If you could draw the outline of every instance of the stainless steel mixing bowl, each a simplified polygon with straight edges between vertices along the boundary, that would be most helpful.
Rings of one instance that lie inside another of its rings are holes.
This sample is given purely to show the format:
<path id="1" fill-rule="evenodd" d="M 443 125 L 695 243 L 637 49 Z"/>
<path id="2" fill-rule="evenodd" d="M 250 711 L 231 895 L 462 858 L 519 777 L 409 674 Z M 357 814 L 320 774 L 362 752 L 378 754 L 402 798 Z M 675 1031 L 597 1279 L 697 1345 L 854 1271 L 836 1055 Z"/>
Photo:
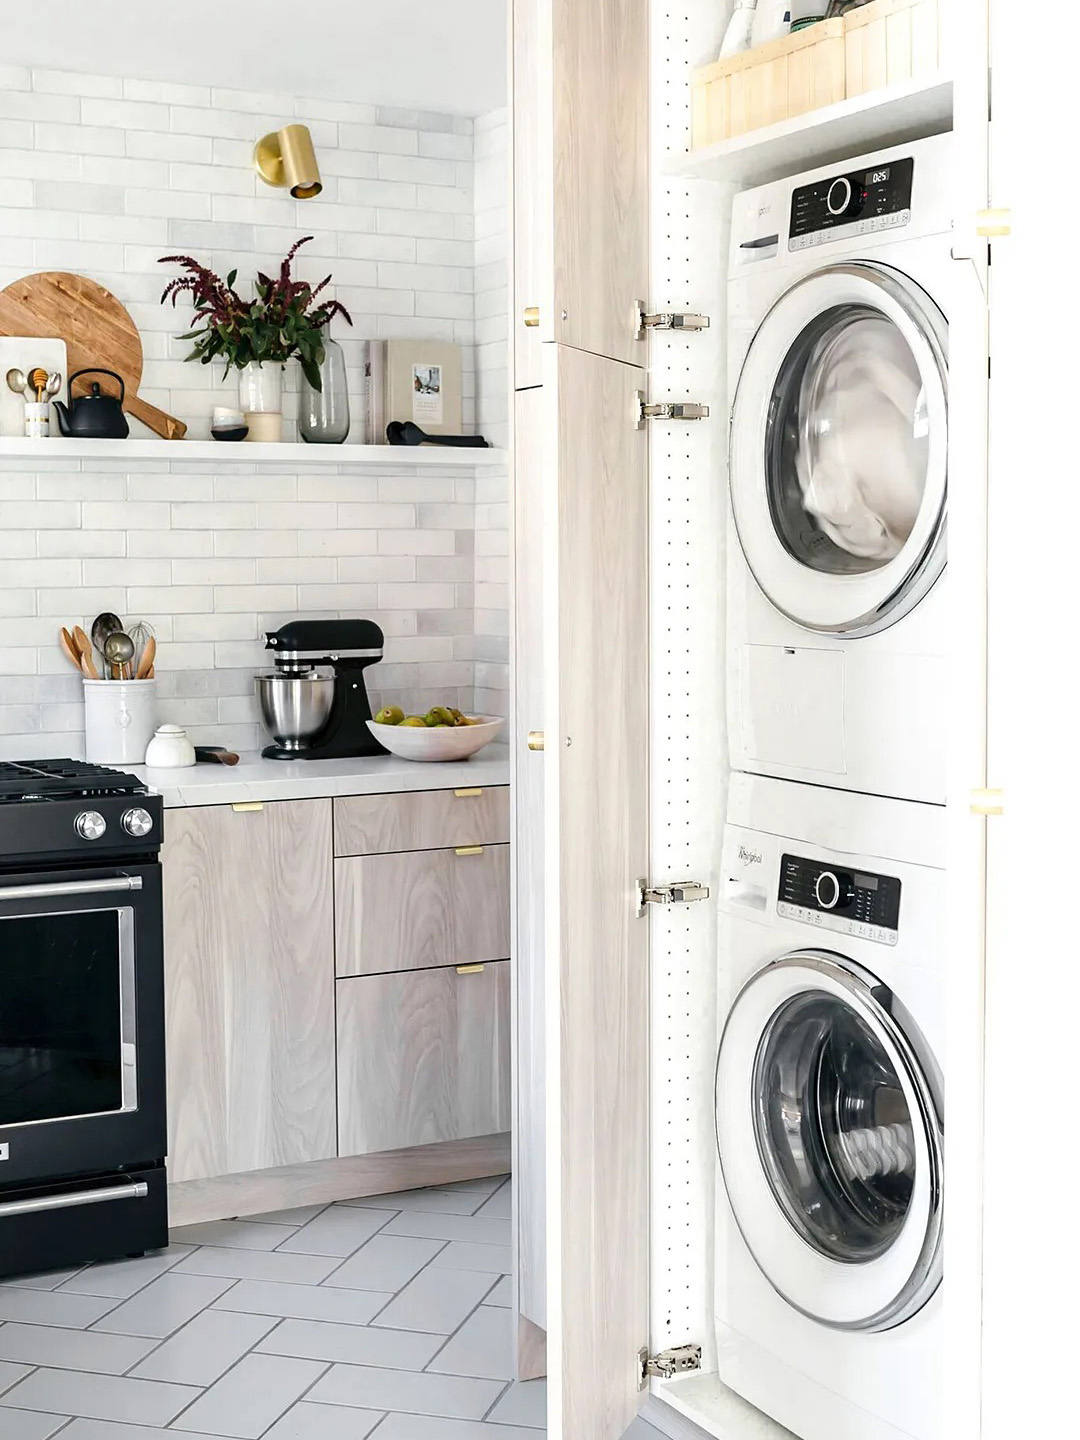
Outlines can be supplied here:
<path id="1" fill-rule="evenodd" d="M 303 750 L 325 725 L 330 713 L 334 694 L 335 676 L 321 676 L 314 671 L 292 675 L 274 671 L 255 675 L 255 690 L 263 722 L 276 744 L 285 749 Z"/>

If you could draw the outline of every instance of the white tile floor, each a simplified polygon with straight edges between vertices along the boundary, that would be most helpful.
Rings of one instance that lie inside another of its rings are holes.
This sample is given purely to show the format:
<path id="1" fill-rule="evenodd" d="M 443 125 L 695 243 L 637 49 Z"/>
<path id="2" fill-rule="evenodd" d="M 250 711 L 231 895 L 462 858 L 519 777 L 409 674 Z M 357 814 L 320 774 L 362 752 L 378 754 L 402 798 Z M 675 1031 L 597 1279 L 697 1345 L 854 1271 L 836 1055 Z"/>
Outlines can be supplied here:
<path id="1" fill-rule="evenodd" d="M 167 1251 L 143 1258 L 0 1283 L 0 1440 L 163 1440 L 264 1440 L 541 1440 L 546 1426 L 545 1382 L 513 1383 L 510 1314 L 510 1181 L 494 1179 L 177 1229 Z"/>

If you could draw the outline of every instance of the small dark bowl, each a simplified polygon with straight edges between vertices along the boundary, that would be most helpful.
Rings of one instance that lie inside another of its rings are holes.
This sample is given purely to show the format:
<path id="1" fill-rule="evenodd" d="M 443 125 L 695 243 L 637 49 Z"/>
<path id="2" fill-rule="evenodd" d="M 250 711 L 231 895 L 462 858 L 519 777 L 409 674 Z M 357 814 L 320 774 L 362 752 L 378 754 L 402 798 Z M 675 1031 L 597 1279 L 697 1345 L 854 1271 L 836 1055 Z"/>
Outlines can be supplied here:
<path id="1" fill-rule="evenodd" d="M 244 441 L 249 432 L 249 426 L 241 426 L 219 429 L 211 429 L 211 436 L 215 441 L 228 442 Z"/>

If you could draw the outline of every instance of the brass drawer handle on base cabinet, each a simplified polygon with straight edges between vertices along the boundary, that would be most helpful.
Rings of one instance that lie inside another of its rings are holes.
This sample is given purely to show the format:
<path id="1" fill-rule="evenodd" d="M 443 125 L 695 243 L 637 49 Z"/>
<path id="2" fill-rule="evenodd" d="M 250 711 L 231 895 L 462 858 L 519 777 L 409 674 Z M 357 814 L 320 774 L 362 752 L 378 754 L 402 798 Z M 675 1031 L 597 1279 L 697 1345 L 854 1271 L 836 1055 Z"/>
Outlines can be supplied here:
<path id="1" fill-rule="evenodd" d="M 529 731 L 527 737 L 527 748 L 531 751 L 537 752 L 545 750 L 545 733 L 541 731 Z"/>
<path id="2" fill-rule="evenodd" d="M 540 323 L 540 311 L 538 306 L 530 306 L 525 308 L 523 315 L 523 319 L 524 325 L 528 328 L 537 328 Z"/>
<path id="3" fill-rule="evenodd" d="M 484 963 L 477 963 L 475 964 L 456 965 L 456 973 L 461 976 L 482 973 L 485 969 Z"/>
<path id="4" fill-rule="evenodd" d="M 456 847 L 454 852 L 456 856 L 460 857 L 482 855 L 484 852 L 484 846 L 470 846 L 466 847 Z"/>

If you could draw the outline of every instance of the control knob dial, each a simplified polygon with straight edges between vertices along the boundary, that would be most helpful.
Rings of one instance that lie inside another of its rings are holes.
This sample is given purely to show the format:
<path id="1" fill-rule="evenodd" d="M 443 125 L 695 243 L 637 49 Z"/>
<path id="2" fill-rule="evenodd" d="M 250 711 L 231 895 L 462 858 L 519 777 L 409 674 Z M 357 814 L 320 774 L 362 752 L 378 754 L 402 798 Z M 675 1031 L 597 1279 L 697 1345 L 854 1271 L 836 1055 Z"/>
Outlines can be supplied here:
<path id="1" fill-rule="evenodd" d="M 85 840 L 92 841 L 99 839 L 104 835 L 107 825 L 105 818 L 98 812 L 93 810 L 81 812 L 75 819 L 74 828 L 79 837 Z"/>
<path id="2" fill-rule="evenodd" d="M 814 893 L 817 903 L 823 910 L 830 911 L 847 906 L 854 898 L 854 886 L 851 878 L 831 871 L 823 871 L 818 876 L 814 885 Z"/>
<path id="3" fill-rule="evenodd" d="M 861 188 L 854 187 L 850 179 L 844 175 L 834 180 L 829 187 L 826 198 L 826 204 L 829 215 L 837 218 L 855 215 L 861 209 L 863 196 Z"/>
<path id="4" fill-rule="evenodd" d="M 153 829 L 153 818 L 145 808 L 136 807 L 126 811 L 122 818 L 122 826 L 127 834 L 136 838 L 140 838 L 148 834 Z"/>

